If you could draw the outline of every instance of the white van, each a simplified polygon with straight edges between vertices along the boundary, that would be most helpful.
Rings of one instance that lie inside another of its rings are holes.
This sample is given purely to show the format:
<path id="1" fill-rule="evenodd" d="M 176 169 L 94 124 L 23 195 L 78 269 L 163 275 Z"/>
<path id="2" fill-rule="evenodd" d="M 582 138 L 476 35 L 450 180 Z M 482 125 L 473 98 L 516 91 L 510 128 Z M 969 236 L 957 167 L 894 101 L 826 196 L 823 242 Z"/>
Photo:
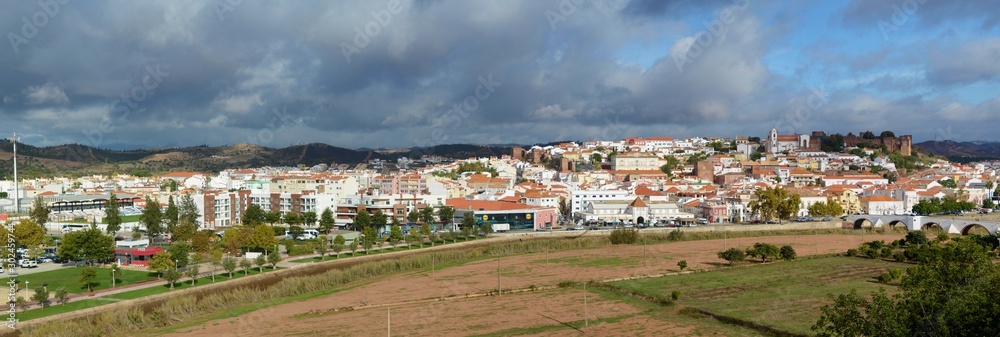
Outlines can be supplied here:
<path id="1" fill-rule="evenodd" d="M 302 235 L 301 235 L 296 239 L 301 240 L 305 240 L 314 239 L 319 237 L 319 232 L 316 230 L 311 229 L 308 229 L 304 230 Z M 285 230 L 285 237 L 290 239 L 293 237 L 292 236 L 289 230 Z"/>

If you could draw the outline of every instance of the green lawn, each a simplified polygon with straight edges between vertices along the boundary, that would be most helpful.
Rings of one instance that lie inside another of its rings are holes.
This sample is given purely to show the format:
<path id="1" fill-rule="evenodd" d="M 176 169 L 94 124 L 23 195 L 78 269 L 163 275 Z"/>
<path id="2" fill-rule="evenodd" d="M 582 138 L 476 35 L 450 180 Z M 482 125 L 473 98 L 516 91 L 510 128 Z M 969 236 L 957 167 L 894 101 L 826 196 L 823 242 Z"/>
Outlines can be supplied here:
<path id="1" fill-rule="evenodd" d="M 102 297 L 122 300 L 139 298 L 156 294 L 165 293 L 170 291 L 169 285 L 162 285 L 125 292 Z M 190 279 L 185 277 L 173 285 L 175 290 L 190 288 L 192 287 Z M 211 276 L 195 279 L 195 286 L 203 285 L 212 283 Z M 233 274 L 233 279 L 241 278 L 245 276 L 243 270 L 238 268 Z M 229 279 L 227 274 L 216 275 L 216 282 L 221 282 Z M 255 266 L 249 270 L 248 275 L 255 275 L 260 273 L 258 268 Z M 264 266 L 264 274 L 273 270 L 268 266 Z M 280 266 L 277 270 L 283 269 Z"/>
<path id="2" fill-rule="evenodd" d="M 812 334 L 810 327 L 820 317 L 819 307 L 832 302 L 826 295 L 848 293 L 853 288 L 864 294 L 885 286 L 890 293 L 897 291 L 895 287 L 876 283 L 874 278 L 892 268 L 904 269 L 909 265 L 884 261 L 842 257 L 829 257 L 742 268 L 735 268 L 666 277 L 615 282 L 611 285 L 643 293 L 669 297 L 672 291 L 679 290 L 682 294 L 677 304 L 683 307 L 693 307 L 717 314 L 753 322 L 797 334 Z"/>
<path id="3" fill-rule="evenodd" d="M 67 267 L 59 269 L 45 272 L 21 275 L 16 278 L 20 282 L 20 286 L 23 288 L 26 281 L 28 287 L 33 289 L 42 286 L 43 283 L 48 283 L 48 288 L 51 294 L 60 287 L 65 287 L 68 292 L 74 294 L 87 292 L 87 288 L 81 285 L 79 281 L 81 271 L 85 268 L 81 267 Z M 139 283 L 155 277 L 155 275 L 145 271 L 121 270 L 121 272 L 116 274 L 117 281 L 116 286 Z M 94 290 L 111 288 L 111 276 L 110 269 L 106 268 L 98 268 L 97 279 L 95 283 Z"/>
<path id="4" fill-rule="evenodd" d="M 85 299 L 81 300 L 71 301 L 65 304 L 54 304 L 51 306 L 41 309 L 37 305 L 28 311 L 15 313 L 18 320 L 23 321 L 64 313 L 98 306 L 113 303 L 113 301 L 93 299 Z M 54 299 L 52 303 L 55 303 Z"/>

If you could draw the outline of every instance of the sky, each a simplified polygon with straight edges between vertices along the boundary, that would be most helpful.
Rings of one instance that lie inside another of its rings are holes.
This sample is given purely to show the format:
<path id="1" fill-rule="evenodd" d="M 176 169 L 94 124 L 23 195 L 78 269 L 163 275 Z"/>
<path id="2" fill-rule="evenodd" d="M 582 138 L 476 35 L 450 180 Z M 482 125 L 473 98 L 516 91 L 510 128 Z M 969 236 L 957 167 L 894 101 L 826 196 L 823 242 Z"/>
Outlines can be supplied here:
<path id="1" fill-rule="evenodd" d="M 675 0 L 450 1 L 446 0 L 296 1 L 281 2 L 246 0 L 98 1 L 41 0 L 0 2 L 0 138 L 17 132 L 22 142 L 43 147 L 71 143 L 114 149 L 251 143 L 272 147 L 318 142 L 350 148 L 408 147 L 458 143 L 489 144 L 528 144 L 567 140 L 613 140 L 633 136 L 708 137 L 764 136 L 772 127 L 783 133 L 888 131 L 913 135 L 914 140 L 999 141 L 994 125 L 1000 114 L 1000 2 L 923 0 L 849 1 Z"/>

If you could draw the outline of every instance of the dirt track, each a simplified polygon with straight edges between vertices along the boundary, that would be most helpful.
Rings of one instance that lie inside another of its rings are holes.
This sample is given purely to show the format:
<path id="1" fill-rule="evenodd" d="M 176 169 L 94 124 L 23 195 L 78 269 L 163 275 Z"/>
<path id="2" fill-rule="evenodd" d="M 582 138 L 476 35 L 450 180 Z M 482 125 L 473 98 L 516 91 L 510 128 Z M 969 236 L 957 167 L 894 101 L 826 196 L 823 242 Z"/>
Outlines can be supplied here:
<path id="1" fill-rule="evenodd" d="M 365 285 L 324 297 L 270 307 L 234 318 L 220 319 L 180 330 L 170 336 L 321 335 L 367 336 L 386 334 L 387 316 L 391 314 L 393 335 L 430 335 L 451 336 L 503 332 L 513 328 L 530 328 L 583 319 L 582 304 L 583 291 L 561 289 L 469 299 L 462 298 L 440 301 L 407 302 L 412 301 L 458 297 L 496 290 L 498 261 L 494 259 L 477 261 L 440 270 L 405 273 L 384 278 Z M 746 247 L 756 242 L 793 246 L 800 255 L 838 253 L 857 246 L 862 240 L 860 235 L 821 235 L 817 236 L 787 236 L 678 242 L 646 246 L 622 246 L 524 255 L 500 259 L 501 283 L 504 290 L 536 287 L 552 287 L 564 280 L 585 281 L 677 272 L 677 261 L 686 260 L 690 269 L 718 268 L 726 263 L 715 255 L 725 247 Z M 638 324 L 649 316 L 627 316 L 637 311 L 632 305 L 600 299 L 591 294 L 588 315 L 591 319 L 626 315 L 621 322 L 594 325 L 595 332 L 606 329 L 601 335 L 670 334 L 685 334 L 693 328 L 663 322 L 643 327 L 641 331 L 626 327 L 607 328 L 631 322 Z M 902 235 L 865 235 L 864 240 L 896 240 Z M 326 311 L 320 316 L 297 318 L 292 316 Z M 326 312 L 343 307 L 359 307 L 352 311 Z M 561 333 L 540 332 L 541 335 L 557 335 Z"/>

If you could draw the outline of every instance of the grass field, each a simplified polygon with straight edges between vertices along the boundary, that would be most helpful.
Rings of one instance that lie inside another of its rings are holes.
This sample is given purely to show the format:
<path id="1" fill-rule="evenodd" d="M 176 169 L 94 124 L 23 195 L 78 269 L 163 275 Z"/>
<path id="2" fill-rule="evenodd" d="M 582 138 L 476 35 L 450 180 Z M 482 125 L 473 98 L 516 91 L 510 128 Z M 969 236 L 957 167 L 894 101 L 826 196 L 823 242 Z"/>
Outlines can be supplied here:
<path id="1" fill-rule="evenodd" d="M 94 299 L 86 299 L 82 300 L 72 301 L 65 304 L 54 304 L 51 306 L 41 309 L 34 309 L 23 312 L 20 312 L 16 314 L 18 320 L 23 321 L 54 315 L 77 310 L 113 303 L 114 301 Z M 34 308 L 38 308 L 36 305 Z"/>
<path id="2" fill-rule="evenodd" d="M 874 278 L 891 268 L 903 269 L 909 265 L 891 262 L 845 257 L 828 257 L 742 268 L 725 269 L 716 271 L 665 277 L 615 282 L 610 285 L 650 295 L 669 296 L 673 290 L 681 291 L 681 299 L 676 302 L 679 306 L 690 307 L 771 327 L 796 334 L 812 334 L 810 327 L 820 317 L 819 307 L 832 302 L 826 295 L 848 293 L 853 288 L 864 294 L 881 287 L 886 287 L 889 292 L 895 292 L 895 287 L 876 283 Z"/>
<path id="3" fill-rule="evenodd" d="M 65 268 L 39 273 L 21 275 L 17 277 L 23 287 L 26 281 L 29 288 L 41 287 L 43 283 L 48 283 L 48 289 L 52 294 L 57 289 L 64 286 L 69 293 L 74 294 L 87 292 L 87 288 L 81 285 L 79 281 L 81 271 L 83 267 L 77 268 Z M 133 284 L 155 278 L 155 274 L 149 273 L 144 271 L 122 270 L 115 275 L 118 280 L 115 286 Z M 110 269 L 106 268 L 98 268 L 97 280 L 93 289 L 98 290 L 111 288 L 112 284 L 111 279 Z"/>
<path id="4" fill-rule="evenodd" d="M 126 300 L 127 299 L 134 299 L 157 294 L 171 292 L 169 285 L 162 285 L 105 296 L 106 298 Z M 255 275 L 260 273 L 258 267 L 254 267 L 249 270 L 246 276 L 241 268 L 233 272 L 233 279 L 251 275 Z M 175 290 L 191 288 L 192 284 L 189 278 L 183 278 L 173 285 Z M 212 283 L 212 276 L 196 278 L 194 286 L 204 285 Z M 228 280 L 228 274 L 222 274 L 215 277 L 217 282 Z M 269 267 L 264 267 L 264 274 L 273 270 Z M 276 270 L 284 269 L 280 267 Z"/>

